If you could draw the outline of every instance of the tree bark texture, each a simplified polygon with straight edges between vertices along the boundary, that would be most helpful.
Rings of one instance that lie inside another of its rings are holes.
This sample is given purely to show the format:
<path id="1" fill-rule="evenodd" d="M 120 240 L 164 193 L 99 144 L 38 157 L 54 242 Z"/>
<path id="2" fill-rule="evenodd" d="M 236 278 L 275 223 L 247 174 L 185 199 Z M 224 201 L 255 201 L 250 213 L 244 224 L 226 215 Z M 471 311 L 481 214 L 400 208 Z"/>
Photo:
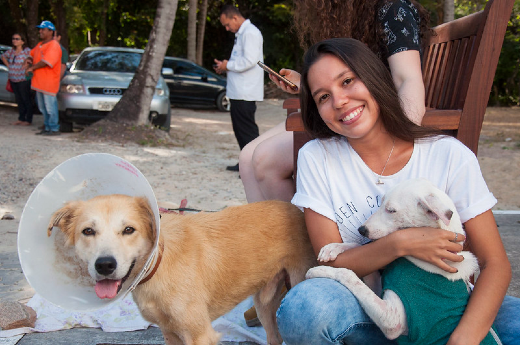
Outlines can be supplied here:
<path id="1" fill-rule="evenodd" d="M 64 6 L 64 0 L 48 0 L 54 13 L 57 18 L 56 23 L 54 23 L 57 30 L 61 36 L 60 44 L 69 52 L 69 43 L 67 26 L 66 13 Z"/>
<path id="2" fill-rule="evenodd" d="M 208 0 L 202 0 L 201 6 L 199 10 L 199 18 L 197 24 L 197 31 L 196 54 L 196 63 L 202 66 L 203 64 L 203 54 L 204 40 L 206 21 L 208 4 Z"/>
<path id="3" fill-rule="evenodd" d="M 27 34 L 28 44 L 30 48 L 34 48 L 39 41 L 39 29 L 35 26 L 40 24 L 38 21 L 38 10 L 39 0 L 27 0 L 27 9 L 26 13 L 27 25 Z"/>
<path id="4" fill-rule="evenodd" d="M 454 0 L 444 0 L 444 10 L 443 21 L 444 23 L 455 20 L 454 19 L 454 13 L 455 9 Z"/>
<path id="5" fill-rule="evenodd" d="M 154 24 L 150 33 L 148 42 L 136 73 L 124 95 L 107 117 L 109 120 L 139 125 L 144 125 L 150 123 L 149 118 L 150 106 L 161 71 L 164 58 L 172 31 L 178 3 L 178 0 L 159 0 L 155 18 Z"/>
<path id="6" fill-rule="evenodd" d="M 197 8 L 198 0 L 189 0 L 188 7 L 189 5 L 188 12 L 188 16 L 187 39 L 187 58 L 191 61 L 196 62 L 196 45 L 197 31 L 196 33 L 197 27 Z"/>
<path id="7" fill-rule="evenodd" d="M 25 27 L 22 22 L 22 12 L 20 6 L 20 2 L 17 0 L 9 0 L 9 6 L 11 14 L 15 23 L 17 33 L 21 33 L 25 35 L 26 35 L 26 32 Z M 28 42 L 25 43 L 28 44 Z"/>
<path id="8" fill-rule="evenodd" d="M 105 46 L 106 42 L 107 34 L 106 25 L 107 27 L 107 16 L 109 1 L 107 0 L 103 0 L 103 5 L 101 13 L 101 21 L 99 33 L 99 45 L 101 46 Z"/>

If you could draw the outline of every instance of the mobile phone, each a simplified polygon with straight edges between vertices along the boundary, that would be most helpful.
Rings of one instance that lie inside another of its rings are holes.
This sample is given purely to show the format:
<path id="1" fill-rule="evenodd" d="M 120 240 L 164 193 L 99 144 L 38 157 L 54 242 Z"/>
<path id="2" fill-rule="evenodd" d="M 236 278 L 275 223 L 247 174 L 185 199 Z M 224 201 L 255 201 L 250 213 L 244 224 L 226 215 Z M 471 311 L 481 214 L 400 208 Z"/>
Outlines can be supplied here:
<path id="1" fill-rule="evenodd" d="M 268 73 L 273 75 L 281 81 L 282 81 L 295 91 L 298 91 L 298 86 L 293 83 L 286 78 L 282 76 L 260 61 L 258 61 L 258 65 Z"/>

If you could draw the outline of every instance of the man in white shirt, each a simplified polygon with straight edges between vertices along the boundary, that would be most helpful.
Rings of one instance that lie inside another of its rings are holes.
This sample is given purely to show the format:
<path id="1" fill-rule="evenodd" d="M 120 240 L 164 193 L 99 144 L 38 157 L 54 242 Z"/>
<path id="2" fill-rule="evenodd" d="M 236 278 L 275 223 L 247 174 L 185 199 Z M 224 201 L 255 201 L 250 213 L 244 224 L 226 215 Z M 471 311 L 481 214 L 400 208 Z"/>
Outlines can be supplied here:
<path id="1" fill-rule="evenodd" d="M 263 60 L 263 37 L 258 28 L 251 23 L 249 19 L 245 19 L 234 5 L 224 5 L 221 11 L 220 20 L 226 30 L 235 33 L 235 43 L 229 60 L 215 60 L 214 70 L 218 73 L 227 72 L 227 95 L 230 99 L 231 109 L 230 108 L 233 129 L 240 148 L 240 150 L 251 141 L 259 136 L 259 130 L 255 121 L 256 101 L 263 101 L 264 95 L 264 72 L 256 63 Z M 227 170 L 235 171 L 239 170 L 237 166 L 228 166 Z"/>

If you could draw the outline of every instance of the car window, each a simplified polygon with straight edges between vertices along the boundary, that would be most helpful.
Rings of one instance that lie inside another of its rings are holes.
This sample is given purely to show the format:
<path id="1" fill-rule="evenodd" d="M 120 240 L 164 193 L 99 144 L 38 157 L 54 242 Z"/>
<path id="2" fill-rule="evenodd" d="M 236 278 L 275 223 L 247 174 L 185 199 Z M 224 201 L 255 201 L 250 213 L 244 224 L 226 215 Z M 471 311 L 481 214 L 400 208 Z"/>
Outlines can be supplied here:
<path id="1" fill-rule="evenodd" d="M 201 76 L 205 73 L 200 69 L 196 66 L 180 61 L 179 61 L 176 68 L 174 70 L 174 74 L 180 75 L 195 76 Z"/>
<path id="2" fill-rule="evenodd" d="M 4 54 L 8 49 L 2 48 L 0 48 L 0 56 Z M 4 65 L 3 61 L 2 60 L 1 58 L 0 60 L 0 65 Z"/>
<path id="3" fill-rule="evenodd" d="M 168 68 L 172 68 L 174 71 L 177 66 L 177 64 L 175 60 L 167 59 L 165 59 L 163 63 L 163 67 Z"/>
<path id="4" fill-rule="evenodd" d="M 112 51 L 90 51 L 80 56 L 76 64 L 75 70 L 90 71 L 123 72 L 128 72 L 135 73 L 141 59 L 142 54 L 130 52 Z"/>

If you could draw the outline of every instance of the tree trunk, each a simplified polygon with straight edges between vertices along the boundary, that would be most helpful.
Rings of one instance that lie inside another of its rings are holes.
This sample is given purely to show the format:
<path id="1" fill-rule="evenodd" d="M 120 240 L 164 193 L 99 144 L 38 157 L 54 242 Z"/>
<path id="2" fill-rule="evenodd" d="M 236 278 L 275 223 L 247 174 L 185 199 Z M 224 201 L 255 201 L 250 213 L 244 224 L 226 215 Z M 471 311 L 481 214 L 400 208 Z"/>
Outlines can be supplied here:
<path id="1" fill-rule="evenodd" d="M 208 0 L 202 0 L 202 4 L 199 13 L 199 17 L 197 25 L 197 33 L 196 56 L 196 63 L 202 66 L 203 64 L 203 54 L 204 40 L 206 21 L 207 14 Z"/>
<path id="2" fill-rule="evenodd" d="M 28 44 L 30 48 L 34 48 L 39 41 L 39 37 L 38 30 L 35 25 L 41 24 L 38 21 L 38 10 L 39 0 L 27 0 L 27 11 L 26 15 L 27 21 L 27 34 Z"/>
<path id="3" fill-rule="evenodd" d="M 105 46 L 106 42 L 107 35 L 106 28 L 107 20 L 107 16 L 109 1 L 107 0 L 103 0 L 103 7 L 101 13 L 101 23 L 99 33 L 99 45 L 101 46 Z"/>
<path id="4" fill-rule="evenodd" d="M 60 43 L 68 52 L 69 48 L 69 44 L 68 33 L 67 27 L 66 12 L 64 8 L 64 0 L 49 0 L 52 9 L 57 18 L 56 23 L 54 23 L 57 30 L 61 34 L 61 39 Z"/>
<path id="5" fill-rule="evenodd" d="M 455 20 L 454 19 L 454 11 L 455 9 L 454 0 L 444 0 L 444 12 L 443 21 L 444 23 Z"/>
<path id="6" fill-rule="evenodd" d="M 150 106 L 161 71 L 163 62 L 171 35 L 177 10 L 178 0 L 159 0 L 153 27 L 150 33 L 148 42 L 136 73 L 124 95 L 107 117 L 108 120 L 138 125 L 144 125 L 150 123 L 149 118 Z"/>
<path id="7" fill-rule="evenodd" d="M 17 0 L 9 0 L 9 6 L 16 28 L 16 32 L 24 34 L 26 34 L 26 31 L 24 26 L 22 23 L 22 12 L 20 8 L 20 2 Z M 28 44 L 28 42 L 25 43 Z"/>
<path id="8" fill-rule="evenodd" d="M 196 44 L 197 32 L 196 34 L 197 26 L 197 6 L 198 0 L 189 0 L 188 7 L 189 5 L 188 14 L 187 40 L 187 58 L 191 61 L 196 62 Z"/>

